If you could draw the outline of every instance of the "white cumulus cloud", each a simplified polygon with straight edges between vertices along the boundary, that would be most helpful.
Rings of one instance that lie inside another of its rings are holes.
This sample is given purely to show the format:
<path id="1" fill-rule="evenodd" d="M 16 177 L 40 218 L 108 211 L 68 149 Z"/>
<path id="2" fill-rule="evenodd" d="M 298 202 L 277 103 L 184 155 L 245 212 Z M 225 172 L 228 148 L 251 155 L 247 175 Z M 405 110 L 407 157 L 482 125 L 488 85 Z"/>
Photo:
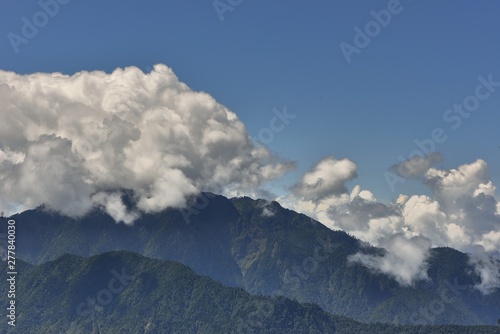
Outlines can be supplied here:
<path id="1" fill-rule="evenodd" d="M 294 193 L 306 199 L 314 201 L 319 201 L 332 194 L 339 194 L 347 191 L 345 184 L 346 182 L 355 178 L 356 176 L 357 165 L 352 161 L 348 159 L 342 159 L 340 160 L 333 157 L 326 157 L 316 164 L 311 171 L 304 174 L 300 182 L 291 188 Z"/>
<path id="2" fill-rule="evenodd" d="M 20 75 L 12 72 L 0 71 L 0 114 L 2 118 L 0 125 L 0 209 L 9 213 L 42 204 L 69 215 L 78 216 L 85 214 L 93 206 L 101 204 L 115 219 L 130 223 L 135 216 L 125 212 L 117 197 L 110 196 L 107 192 L 119 189 L 132 189 L 139 208 L 145 211 L 157 211 L 172 206 L 183 207 L 187 196 L 206 190 L 215 190 L 232 195 L 254 193 L 266 182 L 282 175 L 293 168 L 293 163 L 282 161 L 265 147 L 252 142 L 244 125 L 237 116 L 206 93 L 193 91 L 178 79 L 170 68 L 164 65 L 156 65 L 151 73 L 144 73 L 136 67 L 117 69 L 110 74 L 98 71 L 65 75 L 58 73 L 39 73 Z M 99 192 L 108 194 L 95 197 Z"/>
<path id="3" fill-rule="evenodd" d="M 431 166 L 431 160 L 438 161 L 438 155 L 419 166 L 423 166 L 412 176 L 418 176 L 429 188 L 434 195 L 400 195 L 395 203 L 383 203 L 377 200 L 370 191 L 361 189 L 357 184 L 349 193 L 345 184 L 356 176 L 356 167 L 348 163 L 351 168 L 338 168 L 335 163 L 320 163 L 303 176 L 304 181 L 320 179 L 319 175 L 328 175 L 328 180 L 335 180 L 335 186 L 327 187 L 305 186 L 312 183 L 303 181 L 299 189 L 305 189 L 279 199 L 286 206 L 310 215 L 332 229 L 342 229 L 355 236 L 376 246 L 384 248 L 389 252 L 381 258 L 360 253 L 351 259 L 378 271 L 393 276 L 402 284 L 410 284 L 416 280 L 426 278 L 426 261 L 429 247 L 437 247 L 448 246 L 473 255 L 496 258 L 500 256 L 500 205 L 495 196 L 496 188 L 488 177 L 488 167 L 486 161 L 480 160 L 451 169 L 438 169 Z M 496 288 L 500 288 L 500 279 L 489 261 L 472 261 L 483 282 L 475 287 L 487 294 Z"/>

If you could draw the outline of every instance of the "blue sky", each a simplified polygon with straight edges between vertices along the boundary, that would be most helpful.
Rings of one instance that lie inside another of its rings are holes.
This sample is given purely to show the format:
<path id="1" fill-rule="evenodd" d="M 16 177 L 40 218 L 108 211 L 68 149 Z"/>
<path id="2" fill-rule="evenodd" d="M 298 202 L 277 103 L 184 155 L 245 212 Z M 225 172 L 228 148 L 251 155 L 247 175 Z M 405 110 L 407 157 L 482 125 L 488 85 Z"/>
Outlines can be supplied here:
<path id="1" fill-rule="evenodd" d="M 172 68 L 180 79 L 195 90 L 206 91 L 237 114 L 254 138 L 269 124 L 274 107 L 298 116 L 267 145 L 280 156 L 297 161 L 298 169 L 273 185 L 272 189 L 279 193 L 326 155 L 351 159 L 358 164 L 358 178 L 352 182 L 370 190 L 381 200 L 395 199 L 399 193 L 427 193 L 427 189 L 414 180 L 397 184 L 394 193 L 387 184 L 383 173 L 401 157 L 407 158 L 417 147 L 413 141 L 430 138 L 434 129 L 441 128 L 449 138 L 435 148 L 445 156 L 441 167 L 450 168 L 482 158 L 488 163 L 491 181 L 500 185 L 500 141 L 497 128 L 499 124 L 500 88 L 494 92 L 455 130 L 443 118 L 445 111 L 475 93 L 479 75 L 500 82 L 499 3 L 494 1 L 401 1 L 389 23 L 347 62 L 339 46 L 343 42 L 354 45 L 355 26 L 364 30 L 367 23 L 374 20 L 371 11 L 387 10 L 390 1 L 313 1 L 244 1 L 220 2 L 238 4 L 220 18 L 212 1 L 66 1 L 27 43 L 20 44 L 16 53 L 9 38 L 9 32 L 22 36 L 23 16 L 30 21 L 42 9 L 37 1 L 4 0 L 0 5 L 0 69 L 23 73 L 58 71 L 70 74 L 83 70 L 103 70 L 110 72 L 117 67 L 136 66 L 147 72 L 155 63 L 163 63 Z"/>

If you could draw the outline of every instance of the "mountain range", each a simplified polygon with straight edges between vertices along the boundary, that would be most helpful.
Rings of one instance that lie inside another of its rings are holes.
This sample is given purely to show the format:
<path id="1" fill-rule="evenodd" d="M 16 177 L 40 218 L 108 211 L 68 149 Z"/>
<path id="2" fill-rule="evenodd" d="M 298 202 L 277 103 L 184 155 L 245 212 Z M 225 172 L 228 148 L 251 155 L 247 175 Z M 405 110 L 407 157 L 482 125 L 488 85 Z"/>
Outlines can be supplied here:
<path id="1" fill-rule="evenodd" d="M 376 272 L 348 259 L 356 253 L 383 255 L 386 250 L 370 246 L 342 231 L 334 231 L 306 216 L 284 208 L 279 203 L 245 197 L 231 199 L 210 193 L 203 193 L 189 200 L 188 209 L 169 209 L 156 213 L 142 213 L 132 225 L 117 223 L 107 213 L 97 208 L 82 218 L 71 218 L 41 207 L 2 219 L 0 228 L 5 232 L 8 219 L 16 220 L 16 257 L 25 261 L 26 277 L 24 290 L 49 295 L 45 302 L 63 306 L 64 300 L 50 294 L 52 289 L 81 290 L 91 294 L 93 286 L 80 286 L 89 280 L 83 278 L 92 261 L 109 261 L 94 275 L 104 275 L 104 268 L 118 268 L 125 260 L 134 262 L 130 270 L 142 273 L 148 272 L 148 266 L 137 268 L 140 263 L 147 263 L 163 272 L 166 268 L 183 268 L 199 280 L 214 283 L 223 296 L 235 294 L 243 298 L 242 304 L 265 300 L 297 318 L 297 324 L 269 318 L 269 323 L 276 323 L 277 328 L 297 326 L 297 333 L 305 332 L 306 324 L 318 332 L 333 332 L 333 327 L 339 329 L 339 323 L 385 323 L 377 326 L 416 325 L 495 325 L 500 315 L 500 289 L 485 295 L 475 288 L 481 280 L 470 263 L 468 255 L 449 248 L 433 248 L 427 263 L 428 279 L 419 281 L 410 286 L 402 286 L 392 277 Z M 154 282 L 123 295 L 128 304 L 105 311 L 108 322 L 101 325 L 112 333 L 112 321 L 124 316 L 124 308 L 142 303 L 141 289 L 154 288 L 157 298 L 169 289 L 167 283 L 158 281 L 160 274 L 151 268 Z M 229 320 L 239 308 L 232 304 L 213 325 L 229 333 L 238 332 L 238 324 Z M 68 301 L 67 316 L 59 328 L 90 326 L 72 318 L 75 307 L 71 301 L 82 300 L 81 294 Z M 43 317 L 32 321 L 46 324 L 54 314 L 46 308 Z M 71 276 L 71 280 L 52 285 L 37 280 L 38 273 L 53 283 Z M 123 199 L 130 209 L 134 208 L 133 197 L 124 191 Z M 176 305 L 180 310 L 170 310 L 176 314 L 181 313 L 191 320 L 182 305 Z M 157 312 L 146 312 L 137 316 L 142 318 L 157 317 Z M 209 323 L 203 323 L 197 332 L 210 332 Z M 150 301 L 158 307 L 164 307 L 165 301 L 157 299 Z M 127 315 L 127 328 L 137 321 Z M 209 309 L 217 309 L 215 305 L 203 304 Z M 123 251 L 135 253 L 107 253 L 112 251 Z M 172 284 L 181 284 L 173 278 Z M 94 256 L 106 253 L 102 258 Z"/>
<path id="2" fill-rule="evenodd" d="M 55 260 L 36 266 L 24 262 L 18 263 L 19 277 L 17 284 L 18 313 L 15 327 L 7 326 L 8 318 L 2 317 L 0 324 L 3 333 L 37 333 L 42 334 L 65 333 L 131 333 L 173 333 L 308 333 L 312 334 L 335 333 L 343 334 L 352 333 L 380 334 L 399 333 L 412 334 L 421 333 L 442 334 L 447 333 L 466 334 L 470 333 L 483 334 L 498 333 L 497 328 L 489 326 L 402 326 L 378 324 L 362 324 L 346 318 L 329 314 L 315 304 L 302 304 L 283 297 L 254 296 L 239 288 L 229 288 L 205 276 L 196 275 L 190 268 L 179 263 L 147 258 L 134 253 L 121 251 L 107 253 L 86 258 L 66 254 Z M 2 272 L 0 285 L 6 289 L 6 273 Z"/>

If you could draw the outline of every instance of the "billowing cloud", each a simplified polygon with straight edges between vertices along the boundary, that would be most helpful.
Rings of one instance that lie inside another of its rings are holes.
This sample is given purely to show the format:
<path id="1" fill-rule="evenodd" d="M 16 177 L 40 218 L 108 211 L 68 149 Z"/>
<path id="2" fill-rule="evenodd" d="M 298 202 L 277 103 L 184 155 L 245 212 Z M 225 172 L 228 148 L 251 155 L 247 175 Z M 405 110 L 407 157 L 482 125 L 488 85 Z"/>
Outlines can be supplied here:
<path id="1" fill-rule="evenodd" d="M 167 66 L 157 64 L 152 72 L 146 74 L 134 67 L 116 70 L 110 74 L 98 71 L 77 73 L 73 75 L 38 73 L 26 75 L 0 71 L 0 113 L 2 117 L 0 124 L 0 208 L 7 213 L 33 207 L 43 203 L 52 209 L 74 216 L 82 215 L 95 205 L 100 205 L 117 220 L 130 224 L 135 216 L 125 211 L 118 197 L 109 195 L 109 191 L 120 189 L 132 189 L 139 209 L 146 211 L 157 211 L 172 206 L 183 207 L 187 196 L 202 190 L 211 190 L 232 195 L 254 193 L 267 181 L 281 176 L 293 167 L 292 163 L 282 161 L 265 147 L 252 142 L 243 124 L 236 115 L 204 92 L 196 92 L 180 81 Z"/>
<path id="2" fill-rule="evenodd" d="M 356 177 L 357 165 L 352 161 L 348 159 L 343 159 L 339 160 L 333 157 L 328 157 L 323 159 L 310 171 L 304 174 L 300 182 L 294 186 L 292 188 L 293 193 L 308 200 L 316 201 L 320 201 L 324 198 L 333 194 L 338 194 L 345 193 L 347 190 L 345 183 L 355 178 Z"/>
<path id="3" fill-rule="evenodd" d="M 92 186 L 85 182 L 86 174 L 80 164 L 84 161 L 71 151 L 71 141 L 52 135 L 41 135 L 37 140 L 32 142 L 22 151 L 16 151 L 22 158 L 14 163 L 6 162 L 2 163 L 1 174 L 2 201 L 6 201 L 9 206 L 20 204 L 29 208 L 45 203 L 46 199 L 50 198 L 52 209 L 68 214 L 81 215 L 91 208 L 92 204 L 90 197 L 93 192 Z"/>
<path id="4" fill-rule="evenodd" d="M 495 196 L 496 188 L 488 178 L 488 167 L 485 161 L 478 160 L 454 169 L 437 169 L 427 164 L 414 175 L 419 177 L 433 193 L 432 197 L 425 195 L 400 195 L 395 203 L 380 203 L 371 192 L 355 186 L 350 193 L 340 186 L 326 194 L 321 188 L 318 196 L 308 192 L 305 197 L 299 192 L 279 199 L 284 205 L 310 215 L 333 229 L 342 229 L 357 237 L 374 245 L 385 248 L 388 252 L 384 257 L 373 257 L 361 253 L 352 259 L 373 269 L 393 276 L 402 284 L 409 284 L 416 280 L 424 278 L 426 269 L 427 245 L 417 238 L 427 238 L 430 247 L 448 246 L 469 253 L 486 257 L 500 257 L 500 205 Z M 500 287 L 500 278 L 489 261 L 473 261 L 482 282 L 477 286 L 484 294 Z M 403 246 L 406 242 L 417 256 L 410 256 L 411 252 L 396 250 L 395 245 Z M 318 168 L 314 167 L 307 175 L 313 175 Z M 329 173 L 334 174 L 338 169 L 331 169 Z M 328 170 L 321 173 L 329 175 Z M 406 258 L 409 263 L 403 263 Z M 311 192 L 315 189 L 309 188 Z"/>

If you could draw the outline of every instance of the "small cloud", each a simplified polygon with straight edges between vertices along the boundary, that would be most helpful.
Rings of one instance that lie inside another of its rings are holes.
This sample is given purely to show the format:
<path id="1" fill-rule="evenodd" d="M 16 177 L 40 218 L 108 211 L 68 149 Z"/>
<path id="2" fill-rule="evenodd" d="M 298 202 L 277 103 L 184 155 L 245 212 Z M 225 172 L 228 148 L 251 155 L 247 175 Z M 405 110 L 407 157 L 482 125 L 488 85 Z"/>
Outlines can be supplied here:
<path id="1" fill-rule="evenodd" d="M 128 225 L 134 224 L 132 223 L 139 218 L 139 214 L 135 212 L 128 212 L 126 205 L 122 201 L 122 193 L 113 193 L 109 194 L 101 192 L 93 196 L 92 199 L 95 203 L 103 207 L 107 214 L 108 214 L 117 222 L 122 222 Z"/>
<path id="2" fill-rule="evenodd" d="M 389 168 L 391 172 L 404 178 L 418 178 L 423 176 L 429 169 L 435 165 L 443 162 L 443 157 L 441 153 L 437 152 L 433 152 L 423 156 L 417 155 L 409 159 L 394 165 Z"/>
<path id="3" fill-rule="evenodd" d="M 267 207 L 264 207 L 262 211 L 262 216 L 265 217 L 272 217 L 276 214 L 274 212 Z"/>
<path id="4" fill-rule="evenodd" d="M 483 233 L 481 240 L 477 242 L 477 244 L 483 247 L 486 252 L 497 252 L 500 256 L 500 231 L 490 231 L 484 234 Z"/>
<path id="5" fill-rule="evenodd" d="M 469 262 L 474 266 L 475 272 L 480 276 L 481 282 L 475 286 L 482 294 L 486 295 L 491 293 L 500 288 L 500 261 L 496 259 L 483 255 L 472 255 Z"/>
<path id="6" fill-rule="evenodd" d="M 301 181 L 292 187 L 291 190 L 296 196 L 301 197 L 305 200 L 310 200 L 314 202 L 318 202 L 327 197 L 332 195 L 345 193 L 347 192 L 346 183 L 356 177 L 357 167 L 356 163 L 348 159 L 343 159 L 339 160 L 331 156 L 323 159 L 309 171 L 302 176 Z"/>
<path id="7" fill-rule="evenodd" d="M 409 286 L 420 280 L 428 280 L 426 259 L 429 257 L 429 252 L 431 245 L 430 239 L 420 237 L 415 237 L 408 239 L 401 234 L 397 234 L 392 237 L 385 243 L 387 252 L 384 256 L 359 253 L 352 255 L 347 259 L 351 262 L 360 263 L 376 272 L 382 273 L 391 276 L 400 284 L 404 286 Z"/>
<path id="8" fill-rule="evenodd" d="M 271 217 L 272 217 L 276 214 L 275 213 L 272 208 L 272 201 L 262 200 L 260 201 L 259 202 L 259 207 L 262 209 L 261 216 L 266 218 Z"/>

